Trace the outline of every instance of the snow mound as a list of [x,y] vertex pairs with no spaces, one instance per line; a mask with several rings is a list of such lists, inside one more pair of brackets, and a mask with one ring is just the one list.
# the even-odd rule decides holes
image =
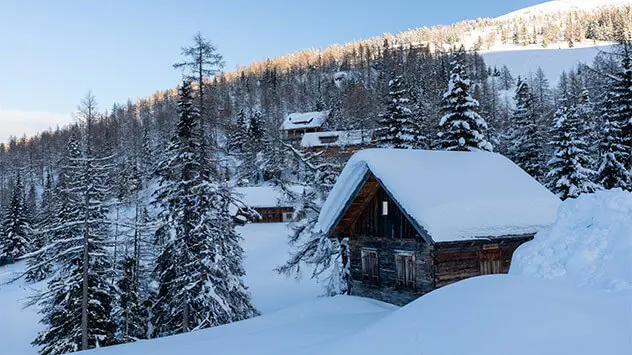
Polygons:
[[192,355],[214,354],[219,355],[293,355],[297,354],[308,355],[327,354],[330,347],[343,341],[348,335],[359,330],[391,313],[396,307],[385,303],[361,298],[340,296],[333,298],[320,298],[291,307],[275,313],[208,329],[190,332],[185,334],[97,349],[85,353],[89,354],[136,355],[142,354],[163,355],[183,354]]
[[388,149],[368,149],[356,153],[348,162],[322,208],[317,227],[326,232],[330,231],[350,199],[354,197],[358,187],[365,179],[369,171],[376,177],[410,218],[428,232],[434,242],[441,242],[534,233],[544,226],[551,224],[554,220],[560,200],[534,179],[508,159],[498,154],[486,152],[464,152]]
[[514,253],[510,273],[528,275],[546,279],[562,279],[580,287],[607,290],[632,290],[632,193],[619,190],[609,190],[581,196],[577,199],[565,201],[561,206],[555,223],[537,234],[532,241],[523,245]]
[[627,298],[619,294],[602,293],[584,290],[551,281],[512,275],[495,275],[468,279],[429,293],[354,335],[344,344],[325,354],[332,355],[366,354],[487,355],[558,355],[562,354],[585,355],[605,354],[614,355],[630,354],[632,343],[632,309]]

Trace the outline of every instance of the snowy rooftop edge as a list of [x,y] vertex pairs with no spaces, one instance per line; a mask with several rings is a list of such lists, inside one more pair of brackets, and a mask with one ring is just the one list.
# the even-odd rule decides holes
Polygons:
[[280,128],[282,130],[303,129],[306,128],[312,128],[321,127],[327,120],[330,114],[330,109],[325,111],[302,112],[297,112],[287,115],[282,124]]
[[[373,130],[349,130],[347,131],[336,131],[312,132],[304,134],[301,140],[301,146],[306,148],[313,147],[340,146],[345,146],[367,144],[372,142]],[[335,136],[336,140],[332,142],[322,142],[320,138],[327,138]]]
[[[323,206],[316,229],[326,232],[331,230],[358,185],[363,182],[367,172],[372,172],[398,202],[408,215],[430,234],[434,242],[442,242],[533,233],[554,222],[560,202],[556,196],[508,159],[499,154],[486,152],[460,152],[384,149],[368,149],[356,153],[348,162]],[[450,186],[449,190],[441,186]]]

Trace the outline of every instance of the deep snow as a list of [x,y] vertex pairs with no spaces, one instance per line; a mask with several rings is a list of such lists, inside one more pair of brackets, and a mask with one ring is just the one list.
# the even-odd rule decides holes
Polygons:
[[[519,247],[514,254],[510,273],[526,275],[547,279],[554,279],[567,282],[578,287],[609,291],[625,290],[632,291],[632,193],[619,190],[610,190],[580,196],[579,198],[565,201],[560,208],[556,222],[538,233],[533,240]],[[632,297],[630,297],[630,308],[632,308]]]

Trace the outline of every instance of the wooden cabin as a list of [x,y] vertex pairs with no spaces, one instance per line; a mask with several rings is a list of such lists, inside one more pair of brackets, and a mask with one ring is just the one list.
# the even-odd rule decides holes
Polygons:
[[330,116],[331,112],[329,109],[325,111],[301,112],[291,113],[286,117],[280,127],[283,140],[289,144],[296,145],[300,144],[302,138],[306,133],[321,132],[325,131],[325,126]]
[[368,297],[403,306],[426,293],[466,278],[489,274],[508,273],[513,252],[522,244],[530,240],[538,230],[554,221],[560,200],[509,160],[497,154],[482,152],[457,152],[381,149],[368,149],[357,153],[350,159],[324,205],[319,220],[319,226],[333,238],[349,238],[350,291],[352,295]]
[[286,223],[291,221],[293,217],[294,209],[280,191],[274,187],[265,185],[267,186],[239,187],[235,189],[239,200],[244,205],[235,212],[236,220],[242,224],[249,222],[254,223]]

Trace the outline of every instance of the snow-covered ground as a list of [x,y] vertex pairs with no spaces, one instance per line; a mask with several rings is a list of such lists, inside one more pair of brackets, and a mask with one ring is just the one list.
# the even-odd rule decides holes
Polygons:
[[523,47],[512,45],[507,45],[507,48],[498,48],[493,51],[481,52],[487,66],[502,68],[505,64],[516,78],[519,75],[527,78],[541,68],[549,80],[552,84],[556,83],[563,71],[569,71],[581,63],[591,65],[594,59],[600,51],[607,51],[612,47],[608,45],[594,46],[594,44],[585,43],[577,48],[569,48],[565,45],[559,49],[558,46],[552,45],[548,48],[534,47]]
[[7,283],[25,270],[26,264],[22,262],[15,265],[0,267],[0,353],[5,354],[21,355],[26,354],[36,354],[36,349],[29,345],[35,338],[41,327],[38,322],[40,318],[36,308],[23,308],[28,297],[41,287],[45,287],[43,283],[33,285],[28,284],[21,280],[8,284]]
[[[609,191],[565,201],[560,208],[557,222],[537,234],[534,240],[519,249],[510,275],[492,275],[465,280],[432,292],[401,308],[368,299],[349,296],[318,298],[319,286],[306,278],[299,283],[275,274],[272,269],[284,261],[288,250],[285,241],[287,230],[285,224],[250,224],[240,229],[245,239],[247,283],[263,316],[223,326],[176,336],[93,350],[93,354],[131,355],[144,354],[226,354],[323,355],[405,353],[432,355],[498,355],[510,353],[514,355],[593,355],[597,354],[629,355],[632,344],[632,194],[620,191]],[[22,310],[20,305],[29,292],[23,283],[0,286],[0,350],[13,355],[32,354],[36,351],[28,345],[38,331],[37,316],[32,309]],[[25,266],[0,267],[0,283]]]
[[[257,308],[264,314],[295,306],[300,303],[311,302],[317,299],[321,292],[320,285],[306,277],[302,278],[299,283],[294,279],[279,275],[272,270],[287,260],[289,249],[287,243],[287,238],[289,231],[286,224],[278,223],[271,224],[251,224],[237,228],[244,239],[243,244],[245,255],[244,266],[247,273],[245,280]],[[5,284],[24,270],[26,264],[20,263],[15,265],[0,267],[0,354],[24,355],[37,353],[37,349],[31,346],[30,342],[34,340],[41,327],[38,323],[40,317],[35,307],[23,309],[28,296],[34,293],[37,288],[45,287],[44,283],[33,285],[26,284],[22,280],[9,284]],[[282,315],[275,319],[276,324],[285,323]],[[172,349],[164,354],[173,353]]]

